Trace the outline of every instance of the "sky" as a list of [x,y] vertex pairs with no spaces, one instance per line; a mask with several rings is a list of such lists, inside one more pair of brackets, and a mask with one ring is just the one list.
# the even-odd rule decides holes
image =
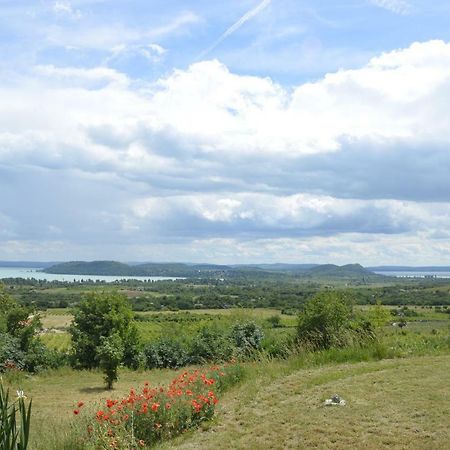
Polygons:
[[62,260],[179,261],[225,263],[289,262],[296,263],[450,265],[450,2],[444,0],[217,0],[0,0],[0,260]]

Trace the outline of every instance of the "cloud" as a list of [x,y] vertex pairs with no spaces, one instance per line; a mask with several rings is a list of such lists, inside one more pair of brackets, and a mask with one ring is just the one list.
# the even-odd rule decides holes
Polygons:
[[201,53],[197,59],[199,60],[204,58],[218,46],[226,39],[234,33],[240,28],[247,22],[256,16],[260,13],[270,5],[272,0],[263,0],[256,6],[252,9],[248,11],[222,34],[213,44]]
[[82,15],[81,11],[73,8],[70,1],[68,0],[56,0],[53,5],[53,10],[56,14],[63,15],[67,16],[74,19],[79,19],[83,16]]
[[408,14],[411,10],[411,5],[407,1],[403,0],[368,0],[374,5],[392,12],[398,14],[403,15]]
[[449,255],[450,193],[450,132],[447,119],[450,96],[450,44],[440,41],[428,41],[376,56],[361,68],[330,73],[318,80],[287,89],[268,78],[235,74],[219,61],[202,61],[182,70],[176,70],[155,82],[138,81],[113,68],[99,67],[88,69],[39,65],[30,73],[2,80],[0,93],[0,246],[3,255],[45,252],[41,242],[49,243],[48,258],[111,257],[133,259],[182,259],[234,261],[240,258],[325,261],[400,262],[411,263],[421,253],[421,263],[444,260]]

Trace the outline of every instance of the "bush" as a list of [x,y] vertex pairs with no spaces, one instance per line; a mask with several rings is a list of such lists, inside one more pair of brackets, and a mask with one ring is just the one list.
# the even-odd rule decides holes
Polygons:
[[328,291],[317,294],[305,304],[304,310],[299,316],[297,331],[297,339],[300,344],[314,350],[335,347],[343,347],[362,343],[365,341],[374,337],[373,329],[370,323],[357,316],[353,313],[353,309],[352,302],[345,293],[332,291]]
[[264,334],[261,328],[253,321],[247,321],[238,323],[233,326],[231,331],[230,336],[234,344],[242,356],[250,356],[254,352],[261,349],[262,341],[264,337]]
[[24,369],[25,365],[25,354],[21,351],[20,346],[20,340],[6,333],[0,333],[0,373],[12,368]]
[[191,345],[190,358],[191,363],[197,364],[201,364],[205,362],[217,362],[228,361],[232,358],[234,349],[230,340],[219,330],[206,327],[203,327],[194,338]]
[[153,343],[150,343],[145,346],[143,351],[145,358],[145,364],[148,369],[161,368],[177,368],[185,366],[190,362],[189,353],[182,343],[175,340],[167,339],[161,339]]

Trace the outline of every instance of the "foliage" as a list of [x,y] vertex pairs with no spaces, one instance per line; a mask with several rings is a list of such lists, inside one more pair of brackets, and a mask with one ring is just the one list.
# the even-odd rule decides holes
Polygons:
[[0,333],[0,373],[8,369],[23,369],[25,365],[24,361],[25,357],[24,353],[20,350],[20,343],[18,339],[6,333]]
[[133,320],[133,314],[126,297],[116,292],[90,292],[76,308],[74,312],[74,318],[70,330],[72,336],[73,352],[73,361],[76,368],[92,368],[100,366],[100,358],[98,350],[102,344],[102,339],[115,334],[120,338],[121,344],[125,350],[126,362],[131,362],[137,350],[137,334]]
[[372,325],[376,328],[380,328],[387,324],[391,319],[392,315],[389,309],[383,307],[380,300],[377,300],[376,304],[369,309],[368,314],[368,318]]
[[98,350],[99,363],[101,368],[105,375],[105,382],[108,390],[112,389],[113,384],[118,378],[118,369],[123,359],[124,353],[123,342],[119,335],[113,334],[107,337],[101,336],[101,344]]
[[272,316],[271,316],[266,319],[269,324],[272,328],[278,328],[282,327],[281,318],[279,315],[274,315]]
[[249,356],[253,352],[261,349],[262,339],[263,341],[264,335],[263,330],[253,321],[247,321],[245,322],[238,322],[233,326],[231,331],[230,336],[235,345],[242,355]]
[[145,359],[146,368],[150,369],[159,368],[170,368],[174,369],[185,366],[189,363],[189,352],[181,342],[173,339],[162,338],[155,342],[146,344],[143,351]]
[[313,349],[325,349],[333,347],[344,347],[355,343],[362,342],[369,338],[373,337],[373,331],[370,323],[365,321],[355,316],[351,300],[345,293],[334,291],[326,291],[318,294],[306,303],[304,310],[299,316],[297,331],[297,338],[300,344],[305,345]]
[[190,355],[190,359],[191,363],[198,364],[208,362],[217,362],[228,361],[232,358],[234,349],[231,341],[224,334],[224,332],[219,329],[205,326],[201,328],[194,338],[191,344]]
[[239,367],[232,366],[212,367],[204,371],[197,370],[189,372],[185,371],[175,379],[166,387],[150,387],[147,382],[139,393],[132,389],[127,397],[120,399],[108,399],[96,412],[94,417],[82,414],[83,402],[79,403],[74,413],[83,424],[85,441],[85,447],[91,446],[98,449],[121,448],[133,449],[146,446],[150,446],[162,441],[172,438],[181,433],[197,427],[203,422],[212,418],[218,399],[218,394],[232,385],[240,381],[242,372]]
[[22,391],[17,391],[18,397],[16,401],[11,401],[8,390],[5,389],[0,379],[0,448],[3,450],[26,450],[28,446],[30,430],[31,413],[32,401],[29,402],[28,407],[25,404],[25,398]]

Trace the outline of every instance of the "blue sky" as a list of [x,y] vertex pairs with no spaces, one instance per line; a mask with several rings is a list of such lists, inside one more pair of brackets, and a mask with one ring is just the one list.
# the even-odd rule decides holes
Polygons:
[[0,0],[0,259],[19,260],[117,259],[124,260],[239,262],[320,262],[378,264],[450,264],[450,132],[448,124],[450,97],[450,4],[443,0],[359,0],[337,1],[265,0],[217,1]]

